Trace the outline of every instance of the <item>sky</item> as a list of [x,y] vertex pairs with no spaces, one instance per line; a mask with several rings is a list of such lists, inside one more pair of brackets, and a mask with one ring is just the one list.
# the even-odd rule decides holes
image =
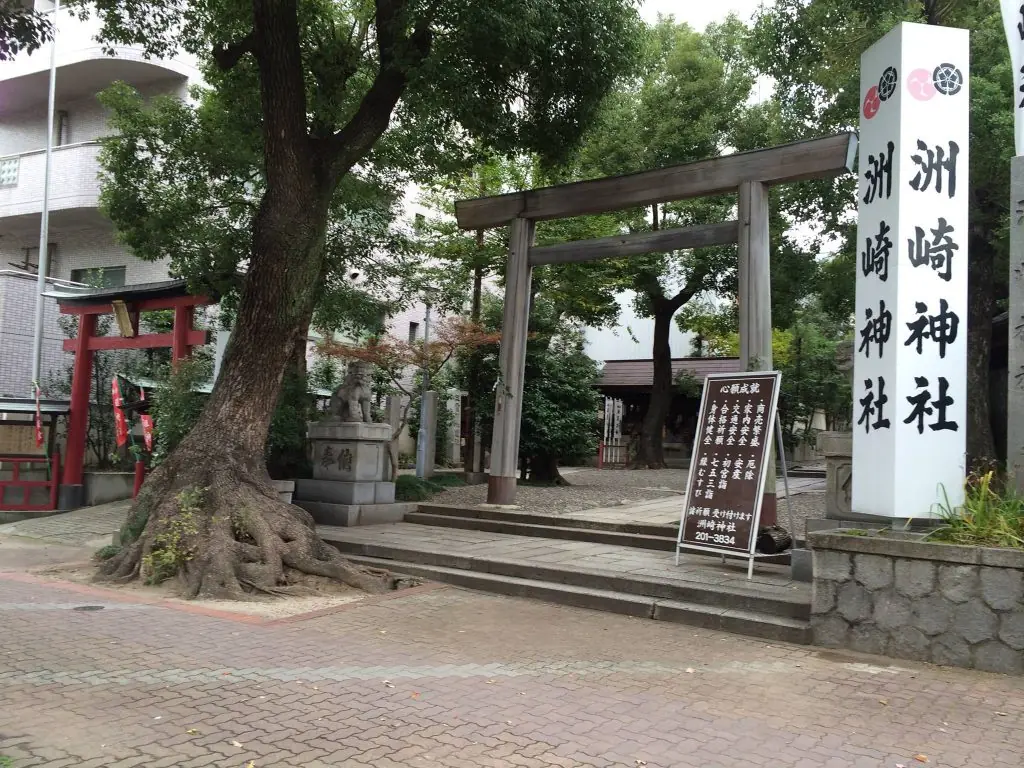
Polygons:
[[696,29],[701,31],[710,22],[722,21],[729,13],[734,13],[747,22],[763,3],[770,4],[770,0],[642,0],[641,14],[646,21],[654,21],[659,13],[663,15],[674,15],[677,20],[686,22]]

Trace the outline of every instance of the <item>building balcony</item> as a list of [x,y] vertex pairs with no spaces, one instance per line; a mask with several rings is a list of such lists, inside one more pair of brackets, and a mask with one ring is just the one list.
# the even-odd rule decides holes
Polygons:
[[[142,90],[159,83],[198,81],[199,74],[191,57],[183,54],[169,59],[145,59],[141,49],[115,45],[113,56],[106,54],[101,44],[95,39],[100,27],[98,20],[94,18],[83,21],[62,12],[58,23],[55,90],[57,101],[61,102],[93,97],[117,80]],[[45,110],[48,96],[50,45],[46,44],[31,54],[21,54],[0,69],[0,112],[12,114],[36,110]]]
[[[97,141],[54,147],[52,156],[49,209],[55,211],[70,209],[97,208],[100,190],[99,172],[100,168],[98,156],[101,148]],[[37,214],[42,211],[45,170],[45,150],[35,151],[0,157],[0,218],[5,218]]]

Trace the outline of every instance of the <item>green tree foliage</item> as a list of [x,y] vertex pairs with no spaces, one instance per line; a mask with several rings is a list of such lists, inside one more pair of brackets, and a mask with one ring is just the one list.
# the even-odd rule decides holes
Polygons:
[[[99,95],[115,132],[103,140],[101,207],[116,226],[118,239],[140,259],[169,261],[171,272],[189,279],[192,289],[223,297],[228,310],[237,302],[240,275],[252,246],[252,223],[266,186],[259,124],[253,121],[248,100],[239,98],[237,85],[225,82],[222,89],[192,87],[193,105],[173,96],[144,97],[125,83],[116,83]],[[417,264],[408,235],[396,222],[401,204],[401,182],[397,172],[369,167],[344,177],[332,199],[324,246],[324,272],[316,287],[315,325],[327,331],[360,332],[376,323],[385,310],[399,308]]]
[[[809,297],[794,313],[794,321],[786,328],[772,328],[773,368],[782,374],[779,408],[786,444],[791,447],[799,441],[813,443],[815,436],[813,425],[815,414],[823,415],[828,429],[842,429],[848,426],[852,399],[850,374],[842,362],[851,342],[851,330],[847,319],[835,320],[820,297]],[[735,304],[715,305],[704,303],[685,308],[678,319],[681,326],[697,334],[694,345],[702,356],[737,356],[739,351],[738,319]]]
[[[484,279],[503,276],[508,250],[508,228],[464,232],[458,226],[453,213],[455,200],[524,190],[561,180],[556,172],[542,164],[538,156],[501,157],[492,153],[468,173],[445,176],[429,187],[424,199],[430,214],[422,223],[419,233],[420,246],[436,266],[429,271],[429,280],[441,289],[442,305],[461,312],[468,304],[471,320],[479,321]],[[613,323],[619,314],[616,294],[622,283],[616,267],[606,262],[550,265],[533,269],[532,291],[552,302],[558,316],[597,326]],[[597,238],[622,231],[616,216],[604,215],[539,223],[535,237],[536,245]],[[484,379],[483,350],[476,349],[462,359],[462,371],[468,392],[466,416],[476,435],[480,428],[479,408],[475,395],[494,383]],[[467,470],[477,466],[474,455],[476,441],[470,438],[465,455]]]
[[[560,316],[553,302],[542,296],[536,299],[531,311],[524,378],[524,389],[519,454],[524,470],[524,479],[542,483],[562,483],[557,468],[559,463],[575,463],[591,457],[596,453],[600,396],[594,386],[598,376],[598,365],[583,352],[583,338],[577,327]],[[485,391],[476,393],[481,407],[481,419],[484,437],[488,440],[493,426],[494,386],[487,386]],[[497,345],[483,349],[484,381],[493,382],[499,379]],[[502,301],[489,296],[485,303],[484,320],[487,328],[498,328],[501,321]]]
[[[652,28],[646,39],[642,69],[637,77],[623,82],[605,101],[599,118],[567,172],[578,178],[614,175],[709,158],[721,154],[734,140],[734,131],[745,112],[745,105],[753,81],[743,62],[744,26],[732,17],[724,25],[711,25],[703,35],[665,18]],[[638,463],[654,467],[664,466],[662,431],[672,393],[671,352],[668,340],[673,315],[690,300],[705,292],[735,290],[735,248],[708,248],[699,251],[649,255],[620,260],[612,264],[620,286],[634,290],[637,314],[654,318],[654,383],[639,448]],[[621,212],[616,216],[620,230],[636,231],[719,222],[731,218],[735,203],[733,195]]]
[[49,16],[28,7],[20,0],[0,0],[0,61],[9,61],[22,52],[30,53],[36,50],[44,43],[52,38],[53,26]]
[[157,466],[169,456],[197,422],[207,396],[197,390],[210,379],[210,367],[200,360],[185,360],[168,373],[165,385],[150,395],[153,401],[150,411],[154,424],[154,449],[151,461],[153,467]]
[[273,479],[307,478],[312,476],[312,466],[308,459],[306,433],[308,424],[315,417],[314,398],[309,392],[307,377],[293,368],[285,374],[277,403],[271,419],[266,448],[267,469]]
[[816,437],[813,422],[816,414],[824,415],[826,430],[848,429],[852,398],[850,374],[841,367],[841,355],[849,340],[848,326],[830,321],[824,313],[812,307],[800,311],[790,330],[773,334],[773,354],[775,358],[775,367],[781,374],[779,409],[785,443],[791,448],[799,441],[813,444]]
[[[419,247],[437,265],[428,271],[430,280],[442,289],[442,305],[460,312],[471,303],[475,279],[503,276],[508,250],[508,232],[506,228],[466,232],[460,229],[454,218],[456,200],[520,191],[564,181],[560,172],[546,167],[539,155],[504,157],[491,154],[486,161],[473,167],[470,172],[443,177],[428,188],[422,200],[430,214],[423,221],[418,240]],[[618,310],[615,295],[622,283],[616,271],[605,262],[586,264],[564,264],[543,266],[533,269],[533,290],[552,301],[558,315],[594,326],[606,325],[617,318]],[[598,215],[571,219],[538,222],[535,238],[536,246],[602,237],[619,233],[622,227],[615,215]]]
[[[298,512],[272,501],[264,457],[267,433],[286,370],[309,327],[331,261],[327,250],[332,210],[340,189],[363,173],[402,169],[414,180],[471,159],[480,145],[507,155],[536,151],[551,161],[567,155],[614,81],[632,67],[639,23],[633,0],[490,0],[484,4],[453,0],[265,0],[182,3],[177,0],[96,0],[104,42],[141,45],[151,54],[168,55],[180,47],[202,58],[205,79],[257,139],[260,174],[250,181],[256,212],[238,224],[249,231],[245,268],[235,323],[216,385],[195,427],[147,482],[134,506],[146,512],[147,527],[138,541],[103,566],[115,578],[138,575],[142,553],[181,511],[175,489],[190,485],[209,489],[202,498],[200,551],[179,569],[188,593],[238,598],[246,588],[276,589],[288,580],[288,569],[340,579],[358,588],[379,591],[397,584],[392,576],[351,566],[321,540]],[[239,141],[239,151],[248,152],[255,145]]]

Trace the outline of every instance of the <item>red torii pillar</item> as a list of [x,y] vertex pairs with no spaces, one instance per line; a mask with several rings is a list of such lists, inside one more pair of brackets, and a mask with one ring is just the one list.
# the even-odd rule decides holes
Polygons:
[[[193,329],[194,307],[211,303],[207,297],[190,295],[132,300],[128,290],[124,298],[111,297],[111,301],[124,301],[129,310],[135,332],[133,336],[95,336],[97,316],[114,312],[112,303],[79,304],[68,300],[59,303],[61,314],[78,315],[78,336],[64,341],[64,350],[75,353],[66,449],[58,506],[62,510],[75,509],[84,505],[84,469],[89,412],[90,391],[94,352],[103,350],[171,348],[173,362],[190,356],[192,347],[208,343],[208,332]],[[174,309],[174,320],[171,333],[137,335],[141,312]]]

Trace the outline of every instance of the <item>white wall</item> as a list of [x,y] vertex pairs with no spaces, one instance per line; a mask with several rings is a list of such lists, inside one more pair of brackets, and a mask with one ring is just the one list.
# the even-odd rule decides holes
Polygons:
[[[55,99],[54,143],[60,142],[65,145],[97,140],[111,133],[107,125],[107,112],[94,94],[70,99]],[[46,144],[46,105],[39,109],[15,112],[0,111],[0,156],[43,150]],[[183,79],[174,78],[138,87],[141,94],[148,98],[158,95],[169,94],[184,99],[187,94],[187,83]],[[63,137],[58,136],[59,119],[57,115],[62,111],[67,113],[65,133]]]
[[[617,297],[620,309],[620,316],[617,325],[612,328],[585,328],[585,352],[592,358],[599,361],[631,359],[651,359],[654,333],[654,319],[639,317],[632,308],[633,292],[626,292]],[[680,331],[673,320],[670,332],[670,344],[673,358],[690,356],[693,334]]]

